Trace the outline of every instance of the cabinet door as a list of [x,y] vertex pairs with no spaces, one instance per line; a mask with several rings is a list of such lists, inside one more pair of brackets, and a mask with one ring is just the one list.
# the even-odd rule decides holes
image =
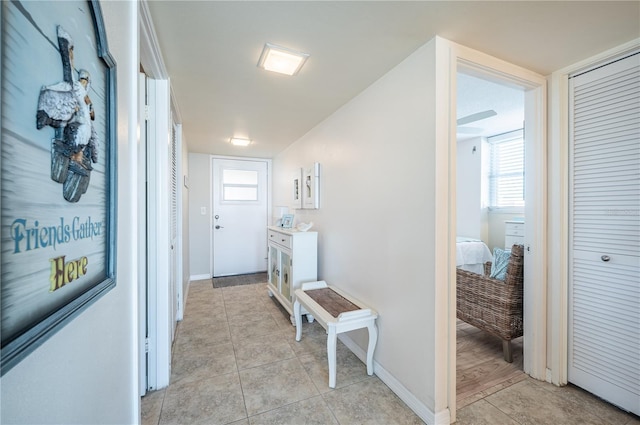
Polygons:
[[291,258],[289,254],[285,252],[281,252],[280,255],[281,260],[280,265],[280,279],[281,284],[280,291],[285,298],[291,302]]
[[275,247],[271,246],[269,248],[269,281],[274,287],[279,289],[279,284],[278,280],[279,270],[278,263],[279,265],[279,251]]

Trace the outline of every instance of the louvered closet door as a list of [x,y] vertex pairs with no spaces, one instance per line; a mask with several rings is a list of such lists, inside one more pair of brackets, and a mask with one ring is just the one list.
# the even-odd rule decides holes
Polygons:
[[570,79],[572,118],[571,174],[570,253],[569,381],[627,410],[640,414],[640,53]]

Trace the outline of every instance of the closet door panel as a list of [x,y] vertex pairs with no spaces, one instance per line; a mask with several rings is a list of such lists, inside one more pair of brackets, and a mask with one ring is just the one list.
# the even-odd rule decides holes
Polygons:
[[570,236],[569,381],[627,410],[640,414],[640,54],[627,58],[574,77],[570,81],[571,93],[572,139],[570,167],[571,192],[570,207]]

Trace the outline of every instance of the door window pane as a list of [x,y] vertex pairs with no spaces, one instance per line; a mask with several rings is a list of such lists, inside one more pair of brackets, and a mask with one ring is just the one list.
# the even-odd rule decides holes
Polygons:
[[258,172],[253,170],[224,169],[222,174],[223,196],[223,201],[258,201]]
[[226,201],[258,201],[258,193],[257,186],[254,187],[240,186],[225,185],[223,188],[223,199]]
[[229,184],[252,185],[258,185],[258,172],[251,170],[244,170],[224,169],[223,172],[223,184]]

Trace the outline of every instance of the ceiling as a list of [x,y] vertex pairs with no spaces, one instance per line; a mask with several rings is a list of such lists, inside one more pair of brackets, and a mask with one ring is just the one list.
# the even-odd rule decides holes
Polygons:
[[[191,152],[271,158],[302,136],[436,35],[545,75],[640,36],[640,1],[549,1],[470,1],[257,1],[186,1],[148,0],[148,6],[183,125],[183,135]],[[266,41],[308,53],[310,58],[297,76],[288,77],[259,69],[256,65]],[[497,92],[489,90],[486,96],[459,95],[458,118],[470,111],[496,109],[490,103]],[[232,136],[249,138],[254,141],[249,147],[241,148],[228,144]],[[475,128],[489,125],[494,119],[487,119],[471,124]],[[496,119],[508,115],[505,109]]]
[[515,88],[481,79],[476,77],[459,73],[457,77],[457,118],[461,119],[486,111],[494,111],[496,115],[458,126],[457,140],[461,141],[477,137],[488,137],[523,128],[524,120],[524,91]]

